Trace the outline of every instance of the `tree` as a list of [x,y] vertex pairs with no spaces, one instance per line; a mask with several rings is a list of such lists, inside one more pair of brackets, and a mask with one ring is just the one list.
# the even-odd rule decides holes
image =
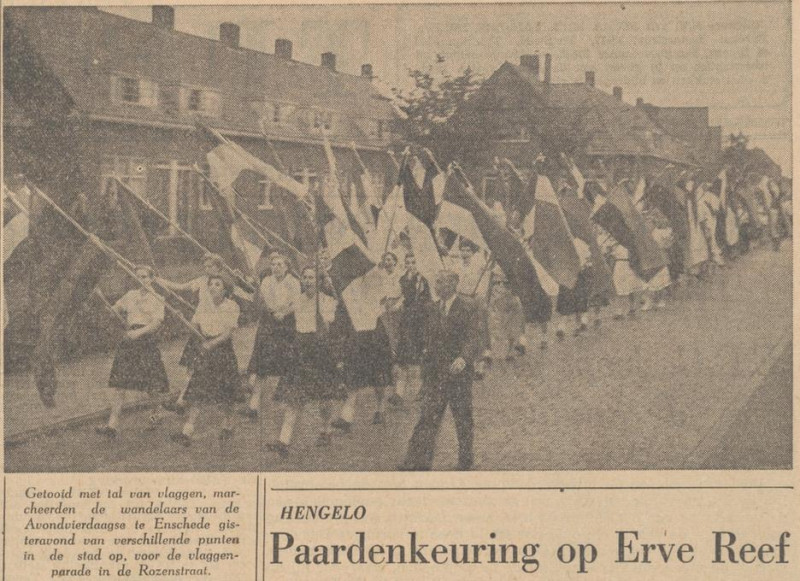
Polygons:
[[407,141],[430,148],[439,156],[443,155],[442,144],[449,142],[447,122],[456,110],[481,86],[482,78],[468,66],[457,76],[451,75],[446,69],[444,56],[437,54],[435,63],[423,70],[417,69],[409,69],[409,76],[413,83],[413,88],[409,90],[393,88],[392,91],[399,102],[400,108],[408,117],[399,121],[396,129]]

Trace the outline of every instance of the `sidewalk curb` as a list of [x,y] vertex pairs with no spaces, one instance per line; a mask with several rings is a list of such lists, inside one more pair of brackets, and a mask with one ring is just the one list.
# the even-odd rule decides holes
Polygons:
[[[45,437],[74,428],[81,427],[87,424],[101,421],[107,418],[110,408],[106,408],[101,410],[82,415],[69,418],[47,425],[31,429],[13,434],[5,438],[5,446],[9,448],[23,444],[31,440],[41,437]],[[163,402],[170,401],[166,399],[162,401],[147,401],[135,402],[128,404],[123,407],[123,412],[135,412],[160,406]]]

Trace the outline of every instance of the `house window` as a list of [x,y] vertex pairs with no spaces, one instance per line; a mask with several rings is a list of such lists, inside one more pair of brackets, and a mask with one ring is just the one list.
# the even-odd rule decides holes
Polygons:
[[182,93],[182,101],[183,109],[190,112],[213,117],[218,117],[220,114],[220,95],[216,92],[205,89],[184,87],[181,91]]
[[333,128],[334,120],[332,112],[321,111],[315,110],[313,116],[313,124],[314,128],[319,129],[331,130]]
[[193,89],[189,92],[187,108],[192,111],[202,111],[202,91],[198,89]]
[[260,188],[260,196],[258,206],[258,210],[268,210],[273,209],[271,198],[273,189],[273,183],[268,180],[262,180],[259,182]]
[[274,104],[273,107],[273,115],[272,119],[274,123],[280,123],[281,121],[281,108],[280,104]]
[[378,139],[383,139],[384,135],[384,123],[381,119],[377,121],[376,134]]
[[139,79],[127,78],[120,79],[121,93],[121,100],[132,103],[138,103],[140,99]]
[[153,107],[157,104],[159,88],[157,84],[146,79],[124,76],[111,76],[112,99],[117,102]]
[[295,172],[291,175],[295,180],[306,185],[309,196],[319,192],[320,183],[318,175],[314,172],[305,169],[305,170]]
[[137,194],[144,197],[146,196],[147,176],[147,165],[144,159],[131,157],[117,156],[104,156],[101,163],[101,187],[105,188],[110,180],[118,178]]

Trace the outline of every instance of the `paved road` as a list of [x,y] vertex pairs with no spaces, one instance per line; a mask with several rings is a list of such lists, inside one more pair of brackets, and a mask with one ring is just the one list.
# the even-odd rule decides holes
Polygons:
[[[474,385],[477,470],[668,469],[695,468],[787,468],[791,461],[791,395],[791,254],[787,244],[779,254],[761,248],[719,272],[711,282],[684,286],[666,310],[642,314],[635,321],[605,322],[601,328],[510,362],[498,362],[484,381]],[[167,438],[180,427],[180,419],[172,416],[154,432],[144,432],[145,412],[130,413],[124,420],[125,433],[113,443],[101,439],[86,425],[35,438],[5,449],[7,471],[281,471],[392,470],[401,459],[419,410],[414,404],[389,414],[386,425],[371,426],[372,393],[362,392],[356,426],[350,435],[336,437],[329,448],[314,447],[318,421],[315,407],[309,407],[300,422],[290,458],[284,461],[266,451],[265,444],[276,435],[281,412],[266,396],[263,415],[255,424],[242,420],[232,441],[221,447],[217,440],[219,412],[210,411],[193,447],[185,449]],[[456,462],[454,429],[449,414],[442,426],[434,469],[451,469]],[[102,387],[109,361],[96,357],[66,372]],[[7,393],[6,414],[13,413]],[[80,410],[80,401],[67,403]],[[95,398],[83,406],[99,405]],[[171,369],[175,382],[180,374]]]

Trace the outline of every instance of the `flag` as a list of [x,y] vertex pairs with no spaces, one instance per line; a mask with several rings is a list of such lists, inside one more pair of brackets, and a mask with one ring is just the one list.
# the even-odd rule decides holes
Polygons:
[[440,176],[441,172],[432,155],[428,150],[423,150],[422,158],[412,158],[406,157],[406,161],[400,171],[400,181],[403,187],[403,194],[406,211],[429,228],[433,228],[436,216],[436,196],[434,190],[434,180]]
[[232,186],[242,171],[247,169],[262,175],[275,185],[293,194],[300,200],[307,198],[307,187],[289,176],[285,175],[269,164],[251,154],[235,143],[226,139],[215,131],[204,128],[205,132],[216,146],[206,156],[212,174],[221,191],[227,196],[232,208],[236,206],[236,201],[232,191]]
[[592,219],[611,235],[615,240],[629,251],[631,267],[637,275],[645,281],[648,281],[667,264],[666,255],[652,237],[642,216],[633,205],[630,197],[620,185],[611,188],[607,195],[598,194],[595,199],[592,214]]
[[552,306],[551,300],[541,287],[535,268],[530,256],[519,239],[507,228],[496,221],[492,215],[491,211],[476,195],[459,168],[455,167],[452,175],[452,179],[448,179],[444,199],[459,205],[471,213],[494,258],[506,276],[512,291],[520,299],[528,322],[545,322],[550,319]]
[[576,285],[581,266],[581,261],[574,243],[574,239],[551,183],[547,176],[535,175],[536,184],[533,192],[534,204],[523,223],[524,232],[529,241],[534,257],[558,284],[571,289]]
[[632,202],[635,207],[641,210],[641,204],[645,196],[646,183],[644,177],[640,177],[636,184],[632,197]]
[[344,291],[351,283],[371,270],[375,264],[360,239],[355,235],[346,222],[342,221],[331,209],[327,203],[327,199],[342,199],[338,196],[328,196],[324,199],[322,193],[314,191],[315,209],[315,215],[322,244],[326,245],[331,265],[329,273],[334,287],[338,294],[344,298]]
[[353,280],[342,292],[342,298],[346,306],[350,321],[356,331],[367,331],[376,329],[379,316],[384,313],[384,307],[381,302],[385,295],[386,281],[386,272],[377,264],[363,275]]
[[438,213],[435,224],[436,228],[445,228],[458,235],[474,243],[478,248],[489,251],[489,249],[471,213],[462,207],[447,200],[443,200],[439,207]]
[[560,199],[560,204],[572,234],[588,246],[591,254],[592,264],[591,269],[592,293],[602,296],[610,296],[613,291],[613,282],[612,273],[606,261],[597,239],[591,219],[591,206],[585,198],[579,196],[573,191],[568,191]]
[[673,232],[675,240],[669,251],[670,268],[676,273],[683,272],[689,249],[689,225],[686,208],[686,192],[672,182],[656,180],[651,185],[646,192],[647,202],[659,210],[666,218]]
[[337,219],[348,226],[349,228],[361,241],[365,246],[367,243],[367,239],[365,231],[344,196],[339,179],[337,165],[334,153],[326,134],[323,133],[323,144],[329,168],[329,172],[326,180],[323,186],[323,197],[325,204]]
[[[501,163],[505,168],[504,174],[506,185],[506,205],[505,210],[508,215],[515,211],[523,218],[528,215],[533,206],[533,196],[526,186],[526,184],[521,174],[510,160],[502,158]],[[535,180],[536,175],[534,171],[531,176],[531,180]]]
[[[3,228],[2,245],[3,254],[2,259],[5,267],[6,263],[20,244],[28,237],[29,229],[29,220],[28,209],[24,206],[22,201],[17,199],[3,182],[2,186],[3,194]],[[4,280],[2,296],[2,306],[3,328],[5,329],[9,320],[9,312],[5,294],[6,285]]]
[[[219,224],[219,240],[217,245],[227,262],[258,280],[264,274],[266,257],[275,248],[290,259],[292,270],[299,271],[309,260],[293,242],[299,239],[313,239],[313,224],[305,207],[307,189],[305,185],[285,175],[243,149],[239,145],[218,136],[222,141],[206,155],[210,171],[210,180],[216,184],[216,191],[207,192]],[[262,198],[265,180],[274,186],[271,198],[285,220],[281,221],[281,230],[273,235],[266,233],[264,227],[241,209],[243,202],[249,201],[250,205],[258,204]]]

